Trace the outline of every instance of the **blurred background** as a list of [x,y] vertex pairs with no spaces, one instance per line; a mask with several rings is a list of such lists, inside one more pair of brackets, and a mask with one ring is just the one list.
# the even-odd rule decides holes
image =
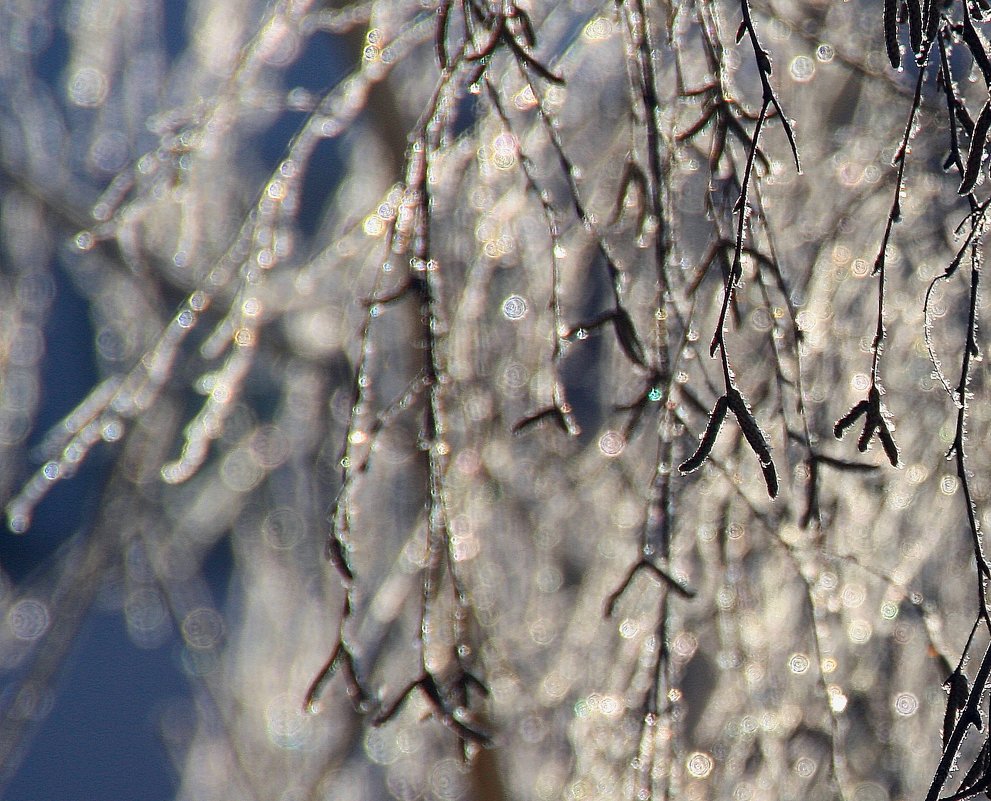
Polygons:
[[[924,793],[940,759],[947,677],[962,656],[985,648],[967,494],[984,526],[989,495],[985,365],[964,348],[980,260],[976,255],[929,292],[971,230],[950,150],[945,83],[910,62],[892,70],[877,4],[754,0],[749,7],[781,110],[760,121],[764,79],[738,4],[718,2],[256,2],[252,0],[0,0],[0,493],[8,519],[0,538],[0,795],[7,799],[358,799],[829,798],[892,801]],[[892,161],[912,120],[899,220],[887,248],[882,398],[900,453],[896,470],[879,445],[857,451],[863,417],[837,442],[832,426],[869,392],[879,284],[873,269],[898,185]],[[952,71],[972,126],[987,95],[978,70],[946,20],[944,71]],[[930,352],[953,387],[968,363],[968,482],[945,457],[961,429]],[[704,466],[681,475],[730,380],[748,405],[727,415]],[[752,433],[769,446],[779,489],[773,501]],[[726,281],[737,263],[743,273],[720,328]],[[981,745],[966,741],[960,754],[969,767]],[[798,174],[787,134],[792,127],[803,166]],[[748,187],[747,225],[733,207]]]

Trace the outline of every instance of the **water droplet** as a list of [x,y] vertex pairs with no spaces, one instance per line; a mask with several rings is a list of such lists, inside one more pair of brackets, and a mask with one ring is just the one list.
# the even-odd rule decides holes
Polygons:
[[35,599],[26,598],[15,603],[8,613],[8,622],[15,637],[22,640],[34,640],[39,638],[48,630],[50,623],[50,617],[48,607],[43,603]]
[[622,453],[626,443],[624,438],[620,433],[613,431],[608,431],[602,435],[599,441],[599,450],[606,456],[611,457],[615,457]]
[[672,649],[675,655],[681,660],[689,660],[695,653],[698,646],[698,640],[692,633],[684,631],[676,635],[672,642]]
[[790,68],[790,73],[793,79],[799,83],[806,83],[814,77],[815,71],[815,62],[807,56],[802,55],[794,58],[791,63]]
[[168,484],[173,484],[180,483],[182,479],[180,468],[178,464],[173,462],[161,467],[160,474],[163,481]]
[[130,592],[124,602],[124,612],[129,634],[137,643],[153,647],[155,643],[160,643],[167,630],[169,618],[166,606],[159,592],[149,587],[143,587]]
[[871,624],[865,620],[855,620],[848,626],[848,637],[853,643],[860,644],[866,643],[871,637],[873,632]]
[[809,778],[815,773],[817,766],[815,761],[808,757],[801,757],[796,762],[794,768],[795,773],[802,778]]
[[81,231],[74,237],[74,246],[80,251],[85,252],[91,250],[94,246],[96,241],[94,235],[89,231]]
[[507,319],[515,321],[522,319],[526,316],[528,309],[528,305],[526,301],[522,296],[514,294],[508,297],[503,301],[502,310],[504,315]]
[[526,87],[515,95],[513,99],[514,105],[521,110],[527,110],[536,106],[537,102],[531,86],[527,85]]
[[70,77],[68,85],[68,94],[71,101],[78,106],[85,108],[95,108],[101,106],[107,97],[108,87],[107,77],[103,72],[91,67],[84,67],[79,69]]
[[217,645],[223,633],[223,621],[219,613],[210,608],[202,607],[189,612],[183,620],[181,626],[183,639],[192,648],[199,650],[209,649]]
[[430,772],[429,779],[431,795],[441,801],[456,801],[466,796],[469,788],[468,773],[460,761],[452,758],[446,758],[436,763]]
[[808,671],[810,664],[810,660],[808,656],[802,653],[794,653],[789,660],[789,668],[793,673],[801,675]]
[[607,39],[612,34],[613,28],[613,24],[609,19],[600,16],[595,18],[585,26],[583,33],[584,37],[590,41],[601,41]]
[[897,714],[904,717],[909,717],[915,714],[919,707],[919,702],[917,697],[913,694],[909,692],[899,693],[894,702],[894,707]]
[[700,752],[696,752],[689,757],[687,764],[687,769],[690,775],[695,778],[705,778],[710,774],[713,768],[713,762],[711,757],[707,754]]
[[840,713],[844,711],[848,703],[848,699],[842,691],[837,685],[830,685],[827,689],[831,709],[836,713]]
[[24,534],[30,526],[31,520],[29,514],[18,512],[8,511],[8,526],[11,531],[16,534]]
[[266,731],[271,742],[278,747],[286,749],[299,749],[305,745],[313,733],[313,722],[299,707],[298,699],[290,693],[284,693],[273,698],[265,709]]

